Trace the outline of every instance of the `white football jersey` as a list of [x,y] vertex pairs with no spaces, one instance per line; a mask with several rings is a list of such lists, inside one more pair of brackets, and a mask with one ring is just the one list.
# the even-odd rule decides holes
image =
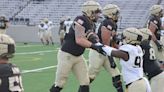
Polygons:
[[123,45],[119,47],[119,51],[120,50],[127,52],[129,54],[129,58],[128,61],[126,61],[122,59],[120,59],[120,63],[122,67],[122,72],[123,78],[125,82],[125,84],[128,84],[137,80],[141,78],[143,78],[143,54],[142,50],[140,46],[135,46],[128,44],[124,45]]
[[[39,27],[39,31],[43,32],[45,31],[48,30],[48,26],[45,23],[39,24],[38,27]],[[43,25],[42,24],[43,24]],[[41,25],[42,25],[42,26]]]
[[73,22],[74,21],[65,21],[64,24],[66,27],[66,33],[68,33],[71,26]]

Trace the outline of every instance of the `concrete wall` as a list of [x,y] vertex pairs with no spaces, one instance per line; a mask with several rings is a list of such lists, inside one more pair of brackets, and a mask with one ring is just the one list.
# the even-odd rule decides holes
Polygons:
[[[38,34],[38,30],[39,30],[37,26],[32,26],[18,25],[12,25],[7,29],[7,33],[5,34],[11,35],[9,36],[13,37],[13,39],[17,42],[40,42],[40,40]],[[54,27],[52,30],[53,39],[55,43],[59,43],[58,28],[59,27]]]

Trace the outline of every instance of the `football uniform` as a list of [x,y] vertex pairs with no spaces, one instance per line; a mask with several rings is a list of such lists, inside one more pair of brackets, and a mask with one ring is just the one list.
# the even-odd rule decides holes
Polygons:
[[[158,17],[154,16],[150,16],[148,23],[148,28],[151,22],[156,25],[156,29],[155,33],[154,33],[157,39],[157,40],[161,41],[162,44],[164,42],[160,40],[164,40],[162,39],[164,38],[161,39],[161,21]],[[155,42],[151,41],[151,45],[152,44],[155,51],[156,57],[159,61],[164,61],[164,50],[163,48],[160,52],[158,49],[157,44],[156,46]]]
[[8,64],[0,64],[0,92],[23,92],[24,88],[23,90],[22,81],[22,80],[19,68],[16,66],[10,63],[6,63]]
[[[108,57],[101,54],[96,51],[91,49],[89,53],[89,76],[91,79],[95,79],[96,75],[100,72],[102,66],[103,67],[104,67],[107,72],[112,75],[112,77],[119,75],[120,75],[119,69],[116,67],[117,68],[112,68],[110,65],[110,63]],[[106,19],[102,21],[102,22],[99,26],[97,34],[100,40],[100,43],[102,43],[101,31],[101,27],[104,26],[110,31],[111,31],[111,30],[115,32],[117,30],[117,26],[116,23],[112,22],[113,20],[109,18],[106,18]]]
[[152,92],[164,92],[164,86],[163,88],[164,78],[164,72],[160,67],[156,60],[157,60],[155,54],[155,52],[151,44],[150,45],[150,41],[146,40],[145,40],[141,42],[141,48],[143,49],[144,53],[143,60],[144,60],[143,64],[143,68],[145,73],[151,82],[151,84]]
[[66,21],[68,20],[64,21],[64,25],[66,26],[66,33],[68,33],[71,26],[73,22],[74,21]]
[[53,25],[52,21],[48,21],[48,23],[46,24],[48,28],[47,28],[46,32],[46,36],[47,38],[52,37],[52,31]]
[[46,33],[45,35],[47,28],[48,30],[48,26],[46,25],[44,24],[46,23],[42,23],[38,25],[39,29],[38,35],[40,39],[45,39],[46,35]]
[[[87,70],[87,67],[82,54],[84,53],[85,48],[77,44],[75,40],[75,33],[74,26],[71,26],[68,33],[65,36],[64,42],[61,48],[61,50],[59,50],[57,58],[58,58],[58,63],[57,67],[56,76],[55,85],[61,87],[62,89],[67,80],[68,76],[71,70],[73,72],[79,81],[80,85],[89,85],[89,78]],[[74,21],[78,23],[85,28],[85,33],[93,29],[92,25],[93,25],[91,21],[89,20],[87,16],[83,15],[81,16],[77,16]]]
[[150,86],[146,79],[143,76],[143,53],[141,47],[137,45],[138,46],[132,46],[134,45],[125,44],[127,45],[123,45],[119,47],[119,51],[120,50],[127,52],[129,56],[129,59],[126,61],[122,59],[120,59],[120,63],[122,67],[122,71],[123,79],[125,82],[127,89],[128,92],[151,92],[149,91],[148,90]]

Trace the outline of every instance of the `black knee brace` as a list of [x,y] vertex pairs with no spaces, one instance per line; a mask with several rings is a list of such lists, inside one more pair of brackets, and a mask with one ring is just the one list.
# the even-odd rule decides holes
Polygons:
[[80,85],[80,87],[78,91],[79,92],[89,92],[89,85]]
[[121,76],[119,74],[118,76],[112,77],[113,85],[116,89],[117,91],[118,92],[123,92],[123,89],[121,80]]
[[50,92],[59,92],[63,89],[57,86],[53,85],[52,86],[50,89]]

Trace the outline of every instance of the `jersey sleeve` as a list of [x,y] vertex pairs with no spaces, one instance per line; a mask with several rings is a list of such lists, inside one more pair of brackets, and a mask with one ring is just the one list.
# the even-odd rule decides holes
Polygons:
[[104,20],[102,24],[102,26],[105,26],[108,30],[112,31],[113,29],[113,23],[112,22],[108,20]]
[[91,25],[89,21],[86,17],[82,16],[77,16],[74,21],[75,22],[79,23],[79,24],[85,28],[85,33],[92,30]]
[[127,52],[130,52],[130,49],[128,45],[123,45],[119,47],[119,51],[120,50]]

